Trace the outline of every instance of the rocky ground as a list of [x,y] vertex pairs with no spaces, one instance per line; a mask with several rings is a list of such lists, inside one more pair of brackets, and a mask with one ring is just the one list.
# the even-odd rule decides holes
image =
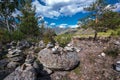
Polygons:
[[84,40],[77,40],[73,43],[77,42],[75,43],[77,44],[73,45],[81,49],[81,51],[77,54],[79,55],[80,63],[79,67],[78,67],[74,70],[69,73],[69,75],[71,78],[71,80],[120,80],[120,72],[119,72],[115,70],[114,69],[113,63],[114,64],[115,64],[117,60],[118,62],[120,59],[120,53],[119,55],[115,57],[106,55],[103,51],[106,50],[107,47],[110,47],[110,45],[109,45],[111,42],[115,44],[115,45],[119,45],[119,50],[120,48],[120,39],[115,40],[111,39],[103,39],[95,41],[94,41],[88,39]]
[[[0,52],[1,57],[0,60],[0,80],[120,80],[120,65],[119,60],[120,62],[120,56],[119,54],[115,57],[108,55],[107,56],[104,50],[105,50],[110,47],[111,47],[110,43],[113,43],[113,45],[117,46],[118,49],[120,49],[120,39],[112,39],[108,38],[100,39],[96,41],[94,41],[90,39],[86,39],[74,38],[67,46],[63,48],[58,45],[60,44],[53,44],[49,43],[46,45],[41,41],[38,43],[31,43],[26,41],[22,41],[16,42],[14,41],[4,46],[4,49],[2,45],[1,47]],[[118,64],[115,63],[118,62]]]

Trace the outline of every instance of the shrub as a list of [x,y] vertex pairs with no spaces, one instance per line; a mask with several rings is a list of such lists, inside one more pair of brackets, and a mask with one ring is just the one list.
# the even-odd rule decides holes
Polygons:
[[43,34],[43,40],[45,43],[46,45],[48,42],[55,43],[54,36],[55,38],[56,34],[55,31],[50,28],[46,28],[44,33]]
[[119,52],[120,54],[120,48],[119,50],[120,46],[119,44],[119,46],[114,44],[113,42],[111,43],[109,43],[109,45],[106,50],[104,50],[105,53],[110,56],[114,57],[118,56]]
[[63,35],[59,35],[55,37],[55,41],[58,42],[61,47],[65,47],[71,40],[72,35],[68,34],[70,35],[66,34],[61,34]]
[[[118,29],[117,30],[117,35],[120,36],[120,28]],[[119,27],[120,27],[120,26],[119,25]]]
[[40,52],[41,49],[42,51],[42,48],[37,48],[33,51],[36,53]]
[[12,40],[20,40],[24,39],[24,34],[18,30],[17,30],[11,33],[13,34],[11,34],[12,36],[11,35]]
[[10,42],[11,40],[11,36],[10,32],[6,31],[8,30],[2,30],[4,31],[2,37],[1,41],[4,43]]

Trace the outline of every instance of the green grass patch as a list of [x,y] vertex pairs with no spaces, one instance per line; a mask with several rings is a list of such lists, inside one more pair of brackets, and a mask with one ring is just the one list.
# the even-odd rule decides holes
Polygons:
[[55,37],[55,41],[58,42],[61,47],[64,47],[70,42],[73,35],[71,34],[61,34],[63,35],[59,35]]
[[79,66],[73,70],[78,76],[80,73],[80,66]]

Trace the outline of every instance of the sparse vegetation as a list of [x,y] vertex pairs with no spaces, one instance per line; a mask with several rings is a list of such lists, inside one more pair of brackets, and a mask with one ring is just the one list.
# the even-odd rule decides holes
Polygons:
[[67,46],[65,45],[67,44],[71,41],[72,35],[68,34],[61,34],[63,35],[59,35],[55,37],[55,41],[59,43],[61,47]]
[[103,51],[108,55],[113,57],[117,57],[120,52],[120,46],[116,45],[114,44],[116,43],[111,42],[113,43],[109,43],[109,46],[107,47],[108,48]]

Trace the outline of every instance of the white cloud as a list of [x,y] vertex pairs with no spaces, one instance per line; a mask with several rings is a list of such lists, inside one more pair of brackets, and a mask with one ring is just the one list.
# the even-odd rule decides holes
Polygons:
[[22,15],[21,11],[20,11],[16,9],[15,10],[12,14],[13,17],[17,17],[18,15],[21,16]]
[[43,3],[45,3],[45,5],[40,4],[38,0],[36,0],[32,3],[34,7],[35,5],[36,7],[36,13],[39,15],[41,15],[45,17],[52,18],[56,18],[60,16],[70,16],[75,14],[79,12],[83,12],[83,8],[90,5],[91,3],[95,1],[96,0],[42,0]]
[[68,24],[61,24],[57,26],[60,28],[67,28],[68,26]]
[[41,4],[40,4],[38,0],[36,0],[31,4],[34,6],[36,6],[36,11],[37,15],[42,15],[42,16],[51,18],[58,17],[60,15],[59,12],[56,11],[52,9],[52,6],[44,6]]
[[56,23],[52,23],[49,25],[53,26],[57,24]]
[[66,3],[72,1],[70,0],[41,0],[45,3],[47,4],[45,5],[54,5],[60,3]]
[[79,26],[77,25],[69,25],[69,28],[77,28]]
[[79,26],[77,25],[71,25],[65,24],[61,24],[57,26],[60,28],[77,28]]
[[120,11],[120,3],[117,3],[113,6],[115,6],[115,10],[114,8],[113,11]]

